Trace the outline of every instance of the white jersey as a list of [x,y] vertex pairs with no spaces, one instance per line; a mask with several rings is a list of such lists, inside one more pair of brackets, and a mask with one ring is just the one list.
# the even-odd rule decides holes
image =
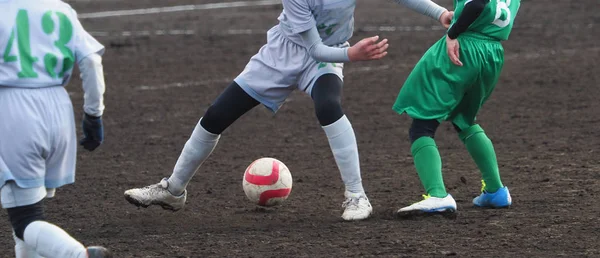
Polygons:
[[356,4],[356,0],[282,0],[284,8],[278,19],[280,21],[279,26],[284,36],[296,44],[302,45],[302,38],[298,34],[307,30],[313,27],[317,27],[324,44],[330,46],[338,45],[344,43],[352,37],[354,28],[354,12]]
[[74,65],[90,54],[95,53],[102,54],[104,47],[90,35],[86,32],[77,18],[76,12],[67,4],[58,0],[0,0],[0,8],[2,15],[0,15],[0,86],[35,88],[54,86],[63,86],[67,84],[73,71]]

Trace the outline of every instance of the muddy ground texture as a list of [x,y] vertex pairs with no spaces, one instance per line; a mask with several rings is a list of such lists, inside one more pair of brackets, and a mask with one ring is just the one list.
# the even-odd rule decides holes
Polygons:
[[[325,136],[316,119],[310,98],[299,92],[293,94],[275,116],[262,107],[254,109],[225,131],[217,148],[190,184],[187,204],[184,210],[174,213],[155,207],[139,209],[124,201],[123,192],[127,189],[152,184],[169,175],[183,146],[203,112],[266,40],[264,32],[276,23],[281,5],[231,8],[103,18],[82,18],[82,22],[107,48],[104,58],[107,85],[105,122],[106,142],[94,153],[79,149],[77,183],[58,190],[56,198],[46,202],[49,220],[61,226],[86,245],[104,245],[112,249],[117,257],[418,257],[445,256],[472,257],[546,257],[551,256],[600,257],[600,166],[597,159],[600,148],[599,54],[600,17],[596,0],[572,1],[524,0],[510,40],[505,43],[506,64],[496,91],[480,114],[479,121],[495,144],[504,183],[509,186],[515,203],[510,209],[486,210],[473,208],[470,201],[480,190],[479,173],[450,125],[444,124],[437,134],[447,188],[458,201],[458,214],[454,220],[437,217],[399,221],[390,215],[393,210],[418,200],[423,191],[413,167],[407,135],[409,120],[390,110],[396,95],[411,69],[428,47],[444,34],[436,22],[414,13],[388,0],[359,1],[356,16],[357,31],[351,43],[375,34],[390,39],[390,55],[381,61],[347,64],[345,71],[344,108],[355,129],[359,145],[364,184],[376,213],[368,221],[349,223],[341,221],[343,187]],[[282,206],[271,209],[258,209],[246,200],[241,187],[243,171],[253,160],[264,156],[276,157],[286,163],[295,178],[291,196]],[[200,4],[217,1],[163,1],[151,0],[128,2],[105,0],[101,1],[70,1],[81,15],[101,11],[185,4]],[[0,257],[15,257],[6,213],[0,215]],[[82,95],[80,81],[76,77],[69,85],[78,119],[81,115]],[[451,9],[452,1],[445,0],[441,4]]]

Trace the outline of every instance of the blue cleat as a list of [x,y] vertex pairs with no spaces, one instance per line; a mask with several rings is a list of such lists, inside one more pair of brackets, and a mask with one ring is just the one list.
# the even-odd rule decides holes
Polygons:
[[485,191],[482,191],[481,195],[473,199],[473,203],[475,206],[489,208],[505,208],[511,206],[512,202],[512,199],[509,192],[508,187],[504,186],[494,193],[489,193]]

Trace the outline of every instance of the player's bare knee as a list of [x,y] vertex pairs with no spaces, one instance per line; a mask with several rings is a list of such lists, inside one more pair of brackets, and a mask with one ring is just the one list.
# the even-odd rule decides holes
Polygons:
[[43,205],[43,200],[39,202],[31,205],[23,206],[12,208],[7,208],[8,216],[16,236],[20,239],[24,241],[24,232],[27,226],[33,222],[43,220],[45,220]]
[[426,137],[435,138],[436,131],[440,124],[437,120],[430,120],[414,119],[409,130],[409,138],[412,144],[418,139],[422,137]]

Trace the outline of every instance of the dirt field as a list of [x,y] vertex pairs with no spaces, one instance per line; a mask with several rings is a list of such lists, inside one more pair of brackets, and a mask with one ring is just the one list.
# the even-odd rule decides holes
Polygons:
[[[215,0],[71,1],[82,17],[82,22],[107,48],[104,58],[107,85],[105,123],[106,143],[93,154],[79,148],[77,183],[58,190],[56,199],[47,201],[47,217],[87,245],[106,245],[119,257],[418,257],[445,256],[472,257],[600,257],[600,165],[598,161],[600,134],[600,69],[600,17],[597,0],[566,1],[524,0],[510,40],[505,43],[506,63],[500,83],[479,117],[479,121],[495,144],[504,184],[509,185],[514,201],[513,208],[502,210],[482,210],[471,207],[471,200],[480,190],[479,173],[450,125],[442,125],[437,138],[443,160],[446,185],[457,201],[459,210],[455,221],[437,217],[412,220],[396,220],[390,215],[393,210],[418,200],[423,191],[413,167],[407,135],[408,119],[393,112],[391,106],[405,78],[426,49],[444,34],[436,22],[387,0],[358,0],[355,36],[351,42],[376,34],[390,39],[390,55],[378,62],[348,64],[345,70],[344,108],[357,133],[365,186],[375,210],[374,217],[364,222],[348,223],[341,220],[343,187],[325,136],[316,119],[310,97],[296,92],[275,116],[262,107],[254,109],[225,131],[217,148],[189,186],[188,202],[184,210],[174,213],[155,207],[139,209],[124,201],[123,193],[126,189],[148,185],[169,175],[182,148],[198,120],[210,103],[243,68],[248,60],[266,41],[264,32],[277,23],[281,5],[255,6],[110,17],[91,17],[93,12],[230,1]],[[286,163],[295,178],[291,196],[283,206],[270,210],[257,209],[245,199],[241,186],[243,171],[253,160],[263,156],[272,156]],[[0,257],[14,257],[10,226],[4,211],[0,215]],[[72,94],[78,119],[81,115],[82,95],[80,81],[76,77],[67,88]],[[452,1],[444,0],[439,3],[452,9]]]

